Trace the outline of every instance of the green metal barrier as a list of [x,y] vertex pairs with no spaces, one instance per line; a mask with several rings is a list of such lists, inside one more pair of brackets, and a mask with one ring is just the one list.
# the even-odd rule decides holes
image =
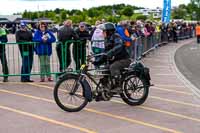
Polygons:
[[[39,44],[35,42],[25,42],[15,43],[11,42],[5,43],[0,43],[0,47],[2,47],[1,58],[2,56],[1,60],[4,67],[0,67],[0,75],[1,77],[14,76],[41,75],[58,75],[64,71],[66,71],[66,69],[71,68],[75,70],[79,70],[81,64],[85,63],[86,59],[86,44],[83,44],[82,41],[78,40],[77,41],[73,40],[68,40],[70,41],[66,41],[64,44],[61,42],[57,42],[52,44],[52,53],[49,57],[50,63],[50,67],[48,71],[49,72],[41,72],[42,63],[49,59],[42,56],[38,56],[33,50],[33,62],[28,60],[27,62],[24,62],[24,58],[28,57],[29,56],[31,51],[29,46],[32,45],[34,51],[35,46]],[[30,72],[31,73],[25,74],[24,74],[22,69],[22,64],[29,67],[28,68]],[[49,53],[48,48],[47,51],[43,51]],[[74,48],[72,48],[72,43]]]
[[86,53],[86,44],[83,44],[82,41],[78,40],[69,40],[64,43],[58,42],[56,46],[56,49],[59,62],[59,71],[61,72],[66,71],[66,69],[70,68],[75,70],[79,70],[81,64],[85,63]]
[[[34,48],[39,44],[35,42],[5,43],[0,43],[0,59],[2,64],[0,67],[0,76],[2,77],[19,76],[30,76],[37,75],[34,78],[38,76],[48,76],[55,75],[55,78],[56,77],[63,72],[69,69],[71,71],[79,71],[80,66],[86,62],[86,55],[90,54],[91,50],[92,51],[91,45],[93,45],[88,40],[87,45],[85,41],[77,40],[69,40],[65,42],[57,42],[52,44],[52,53],[49,57],[39,57],[34,51],[33,55],[33,59],[26,59],[27,57],[30,53],[30,49],[26,47],[30,45]],[[164,39],[162,37],[164,36],[160,33],[155,33],[151,38],[145,37],[141,37],[137,39],[137,47],[133,48],[134,52],[136,58],[142,56],[150,51],[159,44],[163,43]],[[46,60],[47,62],[47,71],[44,71],[40,68],[44,67],[42,65]],[[26,66],[28,72],[24,72],[22,66],[22,64]],[[46,52],[49,53],[48,49]],[[21,47],[22,45],[21,50],[20,49],[20,45]]]
[[[34,51],[33,52],[35,46],[38,44],[34,42],[26,42],[14,43],[8,42],[10,43],[0,43],[0,44],[1,47],[5,47],[5,51],[4,49],[1,54],[5,58],[1,60],[1,64],[2,63],[4,67],[0,67],[0,76],[4,77],[17,76],[26,76],[37,75],[41,75],[40,70],[40,64],[38,55],[36,55]],[[52,46],[53,50],[51,51],[53,51],[52,55],[50,57],[50,66],[51,68],[50,73],[44,73],[45,75],[50,74],[48,75],[55,74],[59,74],[58,68],[59,64],[58,63],[56,54],[54,48],[55,50],[55,45]],[[32,50],[29,49],[30,44],[33,48]],[[32,60],[31,62],[31,57],[28,55],[31,55],[32,52]],[[8,71],[6,73],[6,66]],[[22,66],[23,64],[23,68]]]

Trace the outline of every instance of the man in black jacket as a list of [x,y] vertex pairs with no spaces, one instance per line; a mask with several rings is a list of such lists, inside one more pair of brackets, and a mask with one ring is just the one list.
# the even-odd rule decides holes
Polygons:
[[62,72],[69,66],[71,62],[70,49],[71,42],[66,42],[69,41],[73,39],[78,39],[78,36],[74,30],[73,31],[72,25],[72,21],[70,20],[66,20],[63,27],[59,29],[57,37],[58,37],[58,41],[62,43],[58,43],[56,47],[57,54],[59,59],[60,68],[60,72]]
[[107,61],[106,58],[112,59],[109,62],[110,65],[109,66],[110,71],[115,83],[115,88],[120,87],[121,87],[121,82],[120,84],[121,79],[120,75],[121,73],[120,71],[124,68],[128,67],[129,66],[131,62],[130,57],[122,40],[119,34],[115,33],[115,26],[111,23],[105,23],[104,26],[104,31],[106,52],[105,55],[101,56],[99,59],[94,61],[93,64],[96,65],[101,65],[101,64],[106,62]]
[[[33,80],[30,80],[30,75],[32,67],[33,59],[33,47],[34,47],[32,43],[28,43],[22,44],[25,42],[32,42],[32,32],[28,30],[25,23],[23,21],[20,25],[20,29],[16,32],[16,42],[18,43],[22,43],[18,45],[19,47],[20,53],[22,58],[22,62],[21,73],[22,74],[21,78],[21,82],[33,82]],[[22,75],[25,74],[27,75]]]
[[4,43],[7,43],[8,39],[7,40],[7,35],[6,31],[3,27],[3,25],[0,25],[0,43],[1,43],[3,44],[0,44],[0,57],[2,65],[2,70],[4,75],[7,75],[5,76],[4,77],[3,82],[8,82],[8,76],[7,76],[9,72],[8,69],[7,60],[6,55],[5,51],[6,53],[5,44]]
[[73,48],[73,56],[76,63],[76,70],[79,70],[80,69],[80,65],[86,63],[86,44],[88,39],[89,41],[90,37],[89,31],[86,30],[86,26],[84,22],[82,22],[79,25],[79,27],[76,31],[76,32],[79,37],[80,43],[74,43]]

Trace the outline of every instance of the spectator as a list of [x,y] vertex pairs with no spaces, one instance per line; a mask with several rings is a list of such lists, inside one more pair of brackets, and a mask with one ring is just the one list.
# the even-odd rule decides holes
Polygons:
[[64,22],[64,26],[59,29],[58,32],[58,41],[62,43],[58,43],[56,47],[57,54],[59,59],[60,68],[60,72],[62,72],[70,65],[71,61],[70,48],[71,42],[66,42],[73,39],[78,39],[78,36],[74,30],[73,30],[72,26],[72,22],[71,20],[67,20]]
[[106,23],[106,21],[107,20],[103,19],[101,21],[102,24]]
[[197,43],[200,43],[200,23],[198,21],[196,28],[196,33],[197,39]]
[[103,24],[101,24],[97,26],[96,30],[95,30],[93,35],[92,38],[92,50],[94,54],[98,54],[104,52],[105,50],[104,39],[103,28]]
[[155,33],[155,31],[156,27],[154,23],[150,22],[149,33],[150,31],[150,39],[151,47],[154,47],[155,45],[155,37],[154,39],[155,35],[154,37]]
[[132,40],[130,34],[128,30],[128,25],[126,21],[122,21],[121,20],[120,25],[118,25],[116,29],[117,31],[117,32],[125,43],[126,48],[130,56],[132,55],[131,51],[132,47],[131,48],[132,44],[131,46],[132,42]]
[[80,69],[80,65],[86,63],[86,58],[85,60],[86,54],[86,44],[88,39],[89,41],[90,36],[89,32],[86,30],[86,26],[84,22],[82,22],[79,24],[79,28],[76,31],[77,35],[78,35],[81,42],[79,43],[74,43],[73,48],[73,56],[76,63],[76,70],[79,70]]
[[161,42],[167,42],[168,41],[167,38],[167,27],[165,23],[162,23],[161,28]]
[[145,37],[149,37],[151,33],[150,32],[150,27],[148,23],[146,23],[144,27],[144,33]]
[[144,33],[142,32],[141,27],[142,26],[139,25],[135,26],[135,30],[133,30],[133,34],[132,35],[135,39],[136,37],[136,40],[133,48],[135,49],[132,49],[137,51],[133,52],[134,55],[131,56],[135,59],[137,59],[139,57],[143,56],[142,55],[143,48],[142,39],[144,37]]
[[4,76],[5,74],[3,81],[4,82],[8,82],[8,72],[9,74],[8,68],[6,55],[5,51],[6,52],[5,46],[5,42],[6,44],[8,40],[7,37],[7,35],[6,30],[2,27],[4,26],[0,25],[0,43],[3,43],[1,44],[0,45],[0,57],[2,65],[2,69]]
[[90,40],[91,40],[95,30],[96,30],[97,26],[101,24],[101,21],[97,20],[95,23],[95,26],[92,30],[90,34],[91,36]]
[[40,64],[41,82],[45,82],[45,75],[47,76],[48,80],[49,81],[53,81],[51,77],[50,70],[50,57],[52,53],[52,43],[56,41],[55,37],[52,32],[50,32],[47,28],[47,24],[43,22],[40,22],[39,27],[39,28],[35,33],[33,39],[33,41],[38,42],[35,47],[36,54],[39,56]]
[[12,34],[15,34],[16,32],[16,25],[14,23],[11,28],[12,28],[11,31],[12,29]]
[[177,25],[178,24],[174,23],[172,25],[172,31],[173,37],[173,41],[177,43],[178,42],[177,29]]
[[[17,45],[19,46],[20,53],[22,58],[21,76],[21,82],[33,82],[33,80],[30,80],[30,75],[29,75],[31,72],[33,60],[33,46],[34,48],[33,44],[27,43],[29,44],[24,43],[26,44],[21,44]],[[19,43],[28,42],[32,42],[33,37],[32,36],[32,32],[28,30],[25,23],[21,21],[20,28],[16,33],[16,42]],[[28,75],[23,75],[26,74]]]

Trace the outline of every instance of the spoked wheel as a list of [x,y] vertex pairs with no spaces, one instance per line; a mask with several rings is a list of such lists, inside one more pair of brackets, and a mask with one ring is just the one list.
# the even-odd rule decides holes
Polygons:
[[123,83],[123,93],[121,93],[121,97],[125,103],[126,103],[133,106],[140,105],[144,103],[148,96],[149,91],[149,87],[144,79],[141,79],[141,78],[134,75],[132,75],[128,77]]
[[[54,91],[54,98],[58,106],[62,109],[69,112],[76,112],[81,110],[87,105],[88,101],[84,96],[84,90],[83,85],[79,82],[78,81],[78,76],[72,75],[68,75],[58,81],[55,86]],[[75,92],[72,91],[75,89]]]

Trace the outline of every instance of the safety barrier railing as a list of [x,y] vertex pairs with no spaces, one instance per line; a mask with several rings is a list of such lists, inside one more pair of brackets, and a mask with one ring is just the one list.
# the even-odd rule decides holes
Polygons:
[[177,31],[177,36],[179,40],[185,39],[193,37],[193,31],[195,30],[191,29],[187,29],[189,28],[185,29],[187,28],[180,30]]
[[[2,67],[0,67],[0,76],[4,77],[11,76],[28,76],[32,75],[45,76],[58,75],[64,71],[68,70],[71,71],[78,71],[81,65],[86,62],[86,55],[90,54],[92,50],[91,41],[86,42],[82,40],[71,40],[64,42],[57,42],[52,44],[52,50],[48,51],[48,49],[44,49],[44,53],[47,55],[46,57],[38,56],[35,52],[36,47],[39,47],[39,44],[35,42],[30,42],[10,43],[12,42],[4,43],[0,43],[0,47],[1,49],[0,53],[1,57]],[[159,46],[163,44],[168,43],[168,33],[155,33],[150,36],[146,37],[138,37],[131,48],[131,57],[135,59],[141,57],[145,55]],[[190,33],[183,34],[179,34],[179,37],[184,37],[190,35]],[[33,48],[31,51],[29,46],[32,46]],[[29,55],[34,58],[26,57]],[[30,52],[33,52],[32,55],[30,55]],[[52,54],[48,55],[49,51]],[[43,69],[46,67],[47,71]],[[19,49],[21,45],[21,50]]]
[[[29,76],[34,75],[51,77],[53,75],[58,75],[67,69],[67,67],[75,67],[73,66],[68,66],[72,63],[69,62],[69,57],[72,61],[71,57],[75,52],[73,54],[71,44],[75,44],[79,46],[79,47],[83,47],[80,45],[78,45],[81,41],[76,41],[70,40],[64,43],[60,42],[57,42],[52,44],[52,50],[47,47],[43,46],[40,47],[40,44],[36,42],[17,42],[0,43],[0,49],[1,47],[0,56],[1,62],[2,64],[0,68],[0,75],[1,77],[20,76]],[[78,62],[78,57],[73,58],[74,62]],[[40,49],[41,47],[41,51],[37,51],[38,47]],[[85,54],[83,57],[81,52],[81,57],[85,58]],[[62,51],[59,51],[59,45],[60,46],[60,50]],[[67,49],[69,48],[70,50]],[[80,53],[75,53],[78,54]]]
[[[136,59],[141,58],[141,57],[146,55],[147,54],[151,51],[156,49],[159,46],[167,43],[171,40],[169,39],[173,39],[173,36],[169,36],[169,33],[165,32],[157,32],[152,35],[147,37],[141,37],[137,38],[135,42],[134,43],[134,49],[132,53],[132,55],[134,54],[133,58]],[[187,39],[193,37],[193,32],[192,30],[188,30],[183,34],[179,34],[177,35],[178,39]]]

